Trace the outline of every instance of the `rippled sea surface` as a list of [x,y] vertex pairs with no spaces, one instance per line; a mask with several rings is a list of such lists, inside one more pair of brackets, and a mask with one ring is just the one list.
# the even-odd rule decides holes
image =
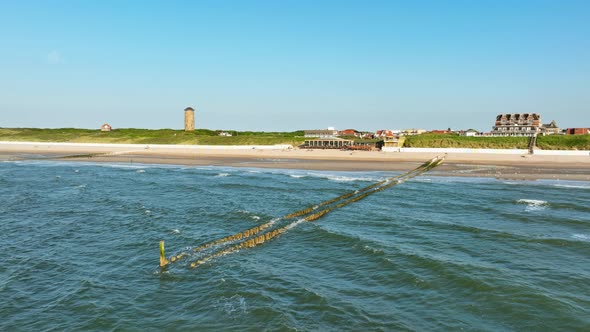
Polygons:
[[195,255],[161,272],[158,266],[158,241],[165,240],[169,255],[250,228],[395,174],[387,172],[333,172],[237,168],[94,164],[49,162],[2,162],[0,170],[0,330],[313,330],[330,331],[353,330],[587,330],[590,326],[590,182],[545,181],[514,182],[491,179],[438,177],[429,173],[336,210],[314,222],[302,223],[260,246],[216,258],[192,270],[188,265],[201,256]]

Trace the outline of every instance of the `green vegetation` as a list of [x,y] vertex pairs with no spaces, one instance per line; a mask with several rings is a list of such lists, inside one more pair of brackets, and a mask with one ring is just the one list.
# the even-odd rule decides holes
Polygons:
[[527,149],[528,145],[528,137],[467,137],[456,134],[423,134],[421,135],[407,136],[403,147],[432,148],[479,148],[502,149]]
[[[141,129],[116,129],[110,132],[102,132],[98,130],[68,128],[50,129],[25,128],[0,128],[0,141],[70,142],[75,143],[120,143],[143,144],[179,144],[202,145],[259,145],[290,144],[296,146],[300,145],[305,141],[303,131],[287,132],[252,132],[224,131],[233,135],[229,137],[219,135],[220,131],[198,129],[192,132],[187,132],[183,130],[161,129],[157,130]],[[455,134],[423,134],[421,135],[407,136],[403,147],[438,148],[482,148],[505,149],[528,149],[528,137],[466,137]],[[537,148],[549,150],[590,150],[590,135],[552,135],[550,136],[539,136],[537,142]]]
[[[466,137],[455,134],[421,134],[423,135],[407,136],[404,147],[418,147],[423,148],[427,147],[434,148],[480,148],[503,149],[528,149],[528,137]],[[590,135],[551,135],[549,136],[538,136],[537,141],[537,147],[546,150],[590,150]]]
[[215,131],[203,129],[198,129],[192,132],[186,132],[182,130],[163,129],[155,130],[126,128],[128,129],[116,129],[110,132],[103,132],[98,130],[67,128],[51,129],[23,128],[0,128],[0,141],[7,141],[65,142],[78,143],[118,143],[141,144],[182,144],[205,145],[262,145],[285,144],[299,145],[304,142],[303,131],[287,132],[250,132],[224,131],[234,135],[230,137],[219,136],[219,131]]
[[546,150],[590,150],[590,135],[551,135],[549,136],[539,136],[537,139],[537,147]]

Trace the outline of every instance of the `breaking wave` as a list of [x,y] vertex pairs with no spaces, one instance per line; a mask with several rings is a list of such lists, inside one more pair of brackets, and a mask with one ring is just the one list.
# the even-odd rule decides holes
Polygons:
[[540,206],[547,205],[548,203],[547,201],[531,199],[519,199],[517,202],[517,203],[530,205],[531,206]]
[[590,189],[590,185],[575,185],[559,184],[555,184],[553,185],[554,187],[565,188],[583,189]]
[[543,210],[548,206],[548,202],[547,201],[531,199],[520,199],[516,201],[516,203],[521,204],[526,204],[525,211],[528,211]]
[[572,238],[585,241],[590,241],[590,235],[586,234],[574,234],[573,233]]

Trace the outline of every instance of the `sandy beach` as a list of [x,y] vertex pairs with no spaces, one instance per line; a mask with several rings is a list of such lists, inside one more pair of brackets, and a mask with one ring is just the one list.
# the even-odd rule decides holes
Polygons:
[[[214,147],[192,146],[186,147],[157,145],[48,143],[32,142],[0,142],[0,160],[35,160],[42,159],[93,162],[161,164],[230,166],[235,167],[253,167],[322,170],[353,171],[402,171],[411,169],[419,164],[444,152],[393,152],[371,151],[308,150],[289,148],[285,146],[251,147]],[[445,176],[472,176],[519,180],[550,179],[590,181],[590,156],[536,155],[505,153],[452,153],[446,153],[445,163],[433,174]],[[77,155],[83,156],[64,158]]]

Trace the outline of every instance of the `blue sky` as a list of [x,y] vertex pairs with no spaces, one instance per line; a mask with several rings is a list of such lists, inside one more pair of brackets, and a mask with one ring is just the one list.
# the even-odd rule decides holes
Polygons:
[[590,1],[222,1],[0,1],[0,127],[68,127],[97,128],[106,121],[116,128],[182,128],[184,107],[191,106],[196,109],[197,128],[250,130],[290,130],[332,127],[368,130],[419,127],[429,129],[453,128],[489,130],[497,113],[539,112],[546,123],[555,118],[561,127],[590,126]]

